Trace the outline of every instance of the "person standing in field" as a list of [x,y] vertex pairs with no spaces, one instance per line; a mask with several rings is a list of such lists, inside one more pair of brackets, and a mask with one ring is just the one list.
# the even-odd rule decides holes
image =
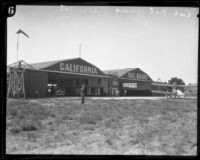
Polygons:
[[83,84],[81,88],[81,104],[84,104],[85,91],[85,85]]
[[124,91],[124,96],[126,96],[127,95],[127,91],[125,89]]
[[51,94],[51,88],[49,86],[48,91],[48,95],[50,98]]

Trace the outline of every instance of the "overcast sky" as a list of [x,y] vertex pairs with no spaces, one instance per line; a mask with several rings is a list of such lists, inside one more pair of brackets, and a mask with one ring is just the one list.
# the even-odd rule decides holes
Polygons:
[[155,82],[159,77],[163,82],[167,81],[172,77],[176,76],[183,79],[187,84],[197,82],[198,31],[198,19],[196,16],[199,12],[198,8],[162,7],[122,7],[106,6],[102,7],[98,6],[93,7],[81,6],[17,6],[15,15],[8,19],[8,35],[7,40],[8,46],[7,59],[7,63],[10,64],[17,61],[17,32],[20,28],[30,36],[30,39],[21,34],[19,40],[18,60],[22,59],[28,63],[33,63],[45,61],[58,60],[79,57],[79,45],[81,42],[81,58],[97,66],[102,70],[126,68],[139,68],[148,74]]

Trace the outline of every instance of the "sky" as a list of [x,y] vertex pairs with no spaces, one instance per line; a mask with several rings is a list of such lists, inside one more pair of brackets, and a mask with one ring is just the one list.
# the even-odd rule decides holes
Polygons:
[[[19,60],[23,60],[29,64],[34,63],[48,61],[76,58],[80,56],[87,61],[93,64],[102,70],[130,68],[139,68],[149,75],[155,81],[159,80],[166,82],[173,77],[181,78],[186,83],[197,83],[198,45],[198,20],[197,15],[199,12],[198,8],[176,7],[128,7],[106,6],[68,6],[64,5],[50,6],[33,6],[17,5],[15,16],[7,18],[7,64],[11,64]],[[29,38],[20,33],[18,38],[16,33],[20,28],[31,37]],[[17,38],[18,40],[18,53],[17,50]],[[78,53],[81,49],[81,54]]]

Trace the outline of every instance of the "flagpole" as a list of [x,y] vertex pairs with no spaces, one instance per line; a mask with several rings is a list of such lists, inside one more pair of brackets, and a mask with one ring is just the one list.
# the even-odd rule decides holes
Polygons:
[[81,58],[81,42],[79,45],[79,58]]
[[17,36],[17,63],[18,61],[18,56],[19,44],[19,33]]

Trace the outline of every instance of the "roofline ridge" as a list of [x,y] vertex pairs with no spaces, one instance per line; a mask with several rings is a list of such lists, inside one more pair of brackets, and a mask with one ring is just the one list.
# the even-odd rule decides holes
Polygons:
[[79,57],[77,58],[64,59],[60,60],[48,61],[35,63],[31,63],[31,65],[34,65],[42,63],[46,63],[55,62],[51,64],[44,67],[43,68],[49,67],[56,64],[61,61],[67,61],[72,60],[79,59]]
[[120,76],[121,77],[122,77],[129,72],[135,70],[139,68],[128,68],[126,69],[131,69]]
[[79,59],[77,58],[72,58],[68,59],[65,59],[55,60],[45,61],[41,62],[31,63],[29,64],[34,64],[43,63],[54,62],[55,61],[55,62],[67,60]]

